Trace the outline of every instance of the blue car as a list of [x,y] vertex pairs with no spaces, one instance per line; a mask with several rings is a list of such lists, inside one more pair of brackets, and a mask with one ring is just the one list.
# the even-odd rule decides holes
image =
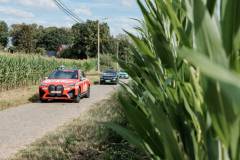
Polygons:
[[107,70],[103,72],[100,78],[100,84],[117,84],[119,80],[117,72],[114,70]]

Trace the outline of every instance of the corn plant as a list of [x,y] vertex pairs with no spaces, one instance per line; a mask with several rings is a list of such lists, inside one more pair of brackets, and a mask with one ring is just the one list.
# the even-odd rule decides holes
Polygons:
[[86,71],[93,69],[96,65],[96,63],[95,59],[81,61],[75,60],[61,59],[51,58],[47,58],[39,56],[29,55],[24,55],[20,54],[16,55],[4,54],[0,54],[0,89],[3,90],[10,89],[18,87],[36,84],[40,81],[39,80],[46,76],[51,72],[56,69],[61,65],[63,65],[67,67],[68,68],[78,68],[83,70]]
[[[240,41],[240,0],[234,0],[147,0],[143,1],[137,0],[139,7],[141,10],[144,18],[141,27],[136,28],[140,34],[136,35],[128,33],[134,43],[131,50],[132,62],[127,63],[119,61],[121,67],[127,71],[132,79],[131,83],[127,84],[123,84],[125,91],[120,94],[120,100],[133,130],[129,130],[113,124],[109,124],[109,126],[146,153],[150,159],[186,160],[240,160],[240,101],[238,96],[240,95],[239,57]],[[221,5],[218,9],[217,4]]]

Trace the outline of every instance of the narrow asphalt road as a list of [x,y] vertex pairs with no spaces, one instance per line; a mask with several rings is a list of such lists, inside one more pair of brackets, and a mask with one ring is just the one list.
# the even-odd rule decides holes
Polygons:
[[79,104],[63,102],[39,103],[32,103],[13,108],[6,110],[0,112],[0,160],[6,159],[37,139],[42,137],[48,132],[53,131],[65,123],[70,121],[75,118],[79,117],[80,113],[84,112],[91,108],[94,104],[99,102],[109,97],[114,91],[118,87],[111,85],[106,85],[102,86],[98,85],[91,88],[91,98],[87,99],[82,99]]

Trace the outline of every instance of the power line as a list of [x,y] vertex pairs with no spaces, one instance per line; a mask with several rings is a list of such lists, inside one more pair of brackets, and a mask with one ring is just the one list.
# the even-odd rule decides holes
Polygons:
[[59,0],[54,0],[55,4],[64,12],[74,20],[74,21],[82,23],[81,22],[83,21],[75,14],[65,5]]
[[73,9],[71,9],[64,4],[61,0],[57,0],[64,8],[76,18],[78,19],[78,21],[82,22],[82,19],[76,14],[71,10]]
[[66,14],[71,17],[74,21],[78,23],[82,23],[83,22],[80,17],[70,10],[64,3],[59,0],[53,0],[55,4],[56,4],[59,9],[60,9]]

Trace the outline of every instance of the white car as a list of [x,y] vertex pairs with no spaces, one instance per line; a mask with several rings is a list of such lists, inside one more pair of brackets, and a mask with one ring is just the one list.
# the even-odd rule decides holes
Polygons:
[[118,77],[121,79],[129,79],[129,75],[124,71],[119,71],[118,73]]

